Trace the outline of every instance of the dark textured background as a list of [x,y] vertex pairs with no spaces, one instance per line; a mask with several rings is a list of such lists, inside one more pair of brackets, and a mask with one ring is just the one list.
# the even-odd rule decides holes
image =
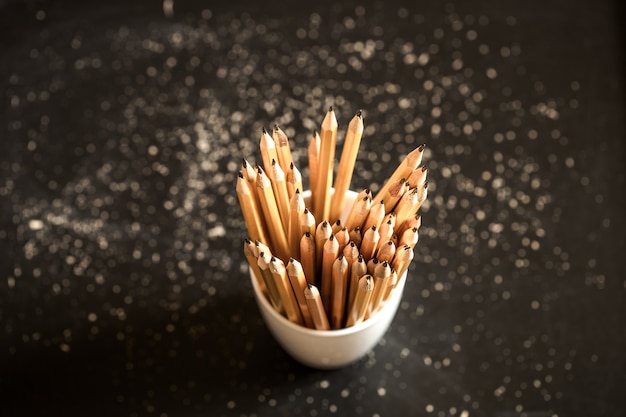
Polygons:
[[[286,2],[174,2],[173,16],[157,1],[83,3],[71,1],[2,1],[0,8],[0,415],[211,416],[327,415],[398,416],[622,416],[625,408],[624,144],[623,45],[619,43],[623,16],[618,6],[606,1],[398,1]],[[378,187],[407,152],[425,141],[430,190],[416,253],[401,306],[389,332],[369,356],[344,369],[325,373],[300,366],[283,352],[264,327],[253,298],[240,243],[245,234],[233,186],[242,156],[257,162],[259,129],[279,123],[290,137],[299,165],[306,176],[306,144],[330,104],[336,109],[341,130],[359,108],[364,110],[366,127],[353,188]]]

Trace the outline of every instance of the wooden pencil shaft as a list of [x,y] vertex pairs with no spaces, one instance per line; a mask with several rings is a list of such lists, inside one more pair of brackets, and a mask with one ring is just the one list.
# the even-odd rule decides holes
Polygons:
[[316,251],[315,242],[312,235],[307,232],[302,236],[300,244],[300,248],[301,262],[306,279],[308,284],[315,284],[316,280]]
[[316,329],[321,330],[330,330],[330,326],[323,302],[319,291],[316,286],[309,284],[305,292],[305,298],[313,321]]
[[303,321],[305,325],[310,328],[315,328],[306,300],[304,293],[308,285],[301,264],[295,259],[291,258],[286,267],[288,277],[295,295],[298,306],[299,306]]
[[308,153],[309,181],[309,188],[311,191],[311,195],[309,205],[310,207],[314,207],[315,203],[315,194],[317,191],[317,185],[319,173],[320,141],[320,137],[317,131],[313,132],[307,151]]
[[278,159],[280,166],[286,173],[293,162],[293,159],[287,135],[284,132],[278,125],[274,125],[272,133],[272,139],[274,140]]
[[260,148],[263,165],[263,167],[267,175],[272,179],[272,160],[278,160],[278,156],[276,150],[275,142],[263,127],[260,142]]
[[[376,195],[372,202],[376,203],[383,199],[389,187],[395,182],[403,178],[407,178],[413,171],[416,168],[420,165],[425,145],[421,145],[409,153],[399,165]],[[391,210],[391,207],[387,208]]]
[[335,154],[337,130],[337,122],[334,111],[330,108],[321,125],[320,142],[319,173],[317,187],[315,191],[314,206],[315,217],[319,219],[329,219],[331,198],[330,191],[332,186],[334,170]]
[[350,327],[360,323],[364,320],[375,286],[371,275],[364,275],[359,280],[356,286],[357,288],[354,301],[348,311],[348,316],[346,322],[346,327]]
[[321,281],[321,290],[322,300],[327,310],[327,315],[330,316],[331,296],[331,287],[332,267],[334,262],[338,256],[339,252],[338,244],[333,234],[324,244],[322,255],[322,264],[321,275],[319,278]]
[[337,174],[334,185],[335,194],[333,194],[330,220],[337,220],[340,216],[346,196],[346,192],[349,188],[353,175],[354,168],[364,128],[363,123],[362,113],[360,110],[349,123],[343,148],[338,167]]
[[336,329],[341,328],[344,320],[344,312],[346,300],[348,284],[348,263],[343,255],[339,255],[333,264],[331,280],[331,328]]
[[281,260],[275,257],[272,257],[269,264],[269,268],[278,290],[287,318],[294,323],[301,324],[303,323],[301,314],[291,285],[288,278],[284,264]]

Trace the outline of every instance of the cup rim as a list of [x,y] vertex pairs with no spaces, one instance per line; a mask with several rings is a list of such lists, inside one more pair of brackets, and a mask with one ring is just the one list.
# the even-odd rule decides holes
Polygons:
[[407,271],[401,276],[396,286],[384,306],[371,317],[353,326],[339,329],[323,330],[312,329],[292,322],[276,311],[261,291],[253,272],[250,268],[250,276],[256,299],[263,305],[263,309],[267,311],[270,315],[282,325],[290,329],[303,335],[327,338],[332,338],[351,335],[374,325],[385,317],[385,311],[393,306],[395,298],[401,297],[403,292],[407,277]]

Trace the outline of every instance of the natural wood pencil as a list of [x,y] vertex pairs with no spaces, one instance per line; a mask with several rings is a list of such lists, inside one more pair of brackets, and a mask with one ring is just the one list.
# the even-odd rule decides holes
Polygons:
[[276,123],[273,128],[272,135],[272,139],[274,140],[279,163],[284,172],[288,172],[289,168],[293,162],[293,159],[290,146],[288,137],[280,127]]
[[285,174],[281,167],[276,160],[272,160],[273,181],[271,181],[272,187],[277,204],[283,228],[286,234],[288,232],[290,218],[289,211],[289,205],[290,203],[288,194]]
[[385,216],[385,203],[383,199],[380,202],[371,206],[367,217],[363,225],[363,229],[366,230],[370,229],[372,226],[376,226],[376,228],[379,228]]
[[[396,182],[403,178],[406,178],[420,165],[425,147],[426,145],[422,144],[409,153],[399,165],[373,199],[373,203],[376,203],[383,199],[389,187]],[[392,207],[387,207],[388,211],[392,209]]]
[[309,145],[307,149],[308,156],[309,176],[309,187],[311,194],[310,198],[309,207],[314,207],[315,201],[315,194],[317,190],[317,185],[319,173],[320,144],[320,137],[318,132],[314,131],[312,134]]
[[409,190],[410,183],[403,178],[391,185],[390,186],[381,200],[381,201],[385,201],[386,209],[387,214],[391,212],[396,208],[397,204],[401,199],[404,194]]
[[349,234],[347,228],[343,227],[343,228],[335,233],[335,237],[337,240],[340,254],[341,253],[342,253],[344,249],[348,244],[350,240]]
[[378,260],[381,262],[390,262],[392,261],[396,251],[396,246],[392,240],[389,240],[384,243],[380,245],[376,255]]
[[316,269],[316,273],[321,273],[322,269],[322,263],[323,251],[324,245],[328,239],[332,234],[332,228],[328,221],[324,220],[318,224],[314,237],[315,238],[316,256],[316,263],[315,261]]
[[366,318],[371,316],[380,309],[383,303],[384,296],[386,293],[388,284],[392,274],[392,269],[388,262],[382,262],[376,266],[373,274],[375,287],[366,314]]
[[339,254],[339,248],[338,243],[333,234],[324,243],[322,254],[322,266],[320,279],[321,281],[321,289],[322,299],[327,310],[327,315],[330,316],[331,296],[331,288],[332,266]]
[[330,330],[330,326],[321,295],[318,290],[316,286],[309,284],[306,289],[304,293],[305,297],[312,319],[317,330]]
[[331,197],[330,193],[333,181],[337,131],[338,125],[334,110],[330,107],[322,123],[320,133],[319,175],[316,187],[314,201],[314,213],[316,218],[321,219],[329,219]]
[[383,301],[383,305],[390,297],[393,291],[396,287],[399,281],[399,276],[396,270],[392,269],[392,275],[386,286],[384,293],[382,303]]
[[368,261],[374,257],[376,252],[377,246],[380,239],[380,235],[376,227],[377,226],[373,226],[366,230],[363,236],[361,244],[361,249],[360,251],[366,261]]
[[369,197],[366,196],[359,200],[355,200],[355,201],[349,213],[346,221],[345,226],[348,230],[352,230],[358,227],[364,230],[363,225],[369,213],[371,205],[371,201]]
[[273,180],[272,160],[278,160],[275,142],[266,130],[262,128],[260,143],[260,148],[263,165],[263,169],[270,179]]
[[270,261],[272,257],[271,254],[264,252],[260,252],[258,256],[257,262],[262,278],[266,285],[266,287],[270,296],[270,301],[277,312],[284,314],[285,311],[283,302],[277,286],[269,267]]
[[341,328],[344,318],[344,312],[347,295],[349,265],[343,254],[339,254],[332,267],[331,284],[331,312],[330,316],[331,328],[336,329]]
[[356,288],[354,300],[348,312],[346,323],[346,327],[351,327],[362,322],[363,321],[374,290],[375,289],[374,280],[372,276],[368,274],[361,277],[355,286]]
[[350,239],[359,247],[360,247],[362,241],[362,237],[361,228],[357,226],[349,232]]
[[395,210],[396,214],[396,222],[401,228],[404,222],[404,221],[412,217],[417,210],[419,200],[418,199],[418,189],[412,188],[403,195],[402,199],[398,203]]
[[316,250],[314,237],[309,233],[311,232],[306,232],[302,237],[300,243],[300,250],[301,262],[306,279],[309,284],[316,284]]
[[302,234],[300,226],[300,218],[306,207],[299,189],[291,198],[290,202],[289,219],[289,246],[291,251],[291,255],[296,257],[296,259],[300,259],[300,243]]
[[425,165],[421,165],[415,169],[410,175],[407,180],[411,185],[411,187],[419,187],[424,184],[427,178],[427,173],[428,169]]
[[258,205],[256,189],[251,187],[250,183],[245,179],[244,175],[240,172],[236,187],[236,191],[248,233],[252,240],[268,241],[268,233],[265,226],[265,222],[263,221],[262,210]]
[[286,266],[287,273],[301,313],[305,326],[311,328],[315,328],[306,300],[304,293],[308,285],[301,263],[293,258],[291,258]]
[[298,189],[301,193],[303,190],[302,177],[301,173],[292,162],[287,172],[286,177],[287,189],[290,199],[293,195]]
[[268,228],[268,232],[270,240],[273,250],[278,257],[288,259],[289,247],[285,231],[283,228],[277,203],[275,199],[270,180],[259,166],[257,174],[257,191],[263,215],[263,222]]
[[314,236],[316,229],[316,221],[313,215],[306,207],[300,216],[300,234],[301,236],[308,232]]
[[250,183],[252,187],[254,187],[256,183],[256,170],[244,157],[242,160],[242,167],[241,171],[246,180]]
[[362,255],[359,254],[356,260],[352,262],[350,273],[350,280],[348,292],[349,292],[348,303],[348,312],[352,309],[358,286],[358,283],[361,278],[368,273],[366,261],[364,260]]
[[410,246],[406,245],[397,249],[392,262],[392,268],[397,271],[398,275],[401,276],[407,271],[411,263],[414,258],[414,250]]
[[243,251],[246,258],[250,267],[255,278],[264,295],[269,298],[269,293],[260,269],[258,265],[258,254],[255,249],[256,249],[254,244],[249,238],[245,238],[243,242]]
[[382,223],[379,229],[380,239],[380,240],[384,242],[390,240],[393,235],[394,231],[394,224],[395,223],[390,220],[387,221]]
[[350,122],[347,130],[342,152],[339,163],[336,178],[334,184],[334,194],[332,198],[331,214],[330,217],[331,221],[339,219],[343,208],[346,192],[349,188],[353,175],[354,168],[364,128],[363,121],[362,112],[359,110]]
[[302,316],[296,300],[295,295],[287,274],[283,261],[275,257],[271,257],[269,264],[269,269],[276,284],[287,318],[294,323],[301,324],[303,323]]
[[398,242],[398,246],[404,246],[406,245],[414,248],[417,243],[419,238],[418,229],[416,228],[411,228],[404,231],[400,237]]

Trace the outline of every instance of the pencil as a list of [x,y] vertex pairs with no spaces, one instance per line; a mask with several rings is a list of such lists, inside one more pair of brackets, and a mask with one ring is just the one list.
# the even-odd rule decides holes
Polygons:
[[411,217],[417,210],[419,200],[418,199],[418,189],[412,188],[404,194],[402,198],[398,203],[395,210],[396,214],[396,221],[398,225],[402,226],[405,220]]
[[397,271],[392,268],[392,273],[391,277],[388,282],[383,295],[383,301],[382,299],[383,305],[389,299],[393,291],[397,285],[399,280],[399,276],[397,272]]
[[316,230],[316,223],[315,219],[313,215],[306,207],[300,216],[300,236],[301,236],[308,232],[312,235],[314,235]]
[[333,234],[324,243],[322,254],[321,285],[322,300],[327,310],[327,315],[330,316],[331,296],[331,287],[332,267],[335,260],[339,254],[339,250],[338,243]]
[[398,242],[398,246],[409,246],[413,249],[417,243],[419,238],[418,229],[416,228],[411,228],[404,231],[400,237]]
[[275,257],[271,257],[269,264],[269,269],[276,284],[287,318],[294,323],[301,324],[303,323],[301,313],[296,301],[294,292],[287,276],[286,269],[283,261]]
[[351,266],[354,261],[358,258],[359,254],[359,249],[357,245],[352,241],[350,241],[345,247],[342,252],[342,253],[346,259],[350,266]]
[[300,243],[300,250],[301,262],[306,279],[309,284],[315,284],[316,280],[316,250],[314,237],[309,233],[311,232],[306,232],[302,237]]
[[300,226],[300,218],[306,207],[299,189],[291,198],[290,202],[289,219],[289,244],[292,256],[295,256],[298,260],[300,257],[300,242],[302,234]]
[[387,210],[387,213],[391,212],[396,206],[402,197],[410,187],[410,183],[403,178],[398,181],[390,185],[385,194],[381,199],[381,201],[385,201]]
[[270,296],[270,302],[274,307],[276,311],[282,314],[285,312],[284,308],[283,301],[277,287],[276,282],[273,277],[269,268],[269,264],[272,256],[268,253],[264,252],[260,252],[257,260],[257,264],[261,272],[261,276],[266,285],[266,287]]
[[271,183],[274,196],[276,200],[283,228],[286,234],[289,227],[289,203],[290,203],[288,194],[285,174],[278,162],[275,159],[271,161],[273,174]]
[[414,257],[414,251],[410,246],[406,245],[397,249],[392,262],[392,268],[397,271],[398,275],[401,276],[407,271]]
[[249,239],[245,237],[243,244],[243,251],[249,265],[253,272],[253,274],[263,293],[269,298],[269,293],[258,265],[258,255],[256,252],[254,243]]
[[315,199],[315,194],[317,189],[317,185],[319,173],[320,142],[320,137],[318,132],[315,130],[312,134],[309,145],[307,149],[308,156],[309,176],[309,187],[311,194],[309,205],[310,207],[314,207]]
[[372,226],[376,226],[376,228],[379,228],[385,216],[385,204],[383,199],[380,202],[371,206],[368,215],[365,220],[363,225],[363,229],[366,230],[370,229]]
[[377,246],[380,239],[380,235],[376,227],[377,226],[373,226],[364,232],[362,241],[361,246],[361,253],[366,261],[368,261],[373,258],[376,252]]
[[315,271],[322,271],[322,260],[324,244],[332,234],[332,230],[331,226],[328,221],[324,220],[317,226],[314,238],[315,238],[316,256],[317,258],[315,263],[316,267]]
[[340,254],[348,244],[350,240],[349,234],[347,228],[343,227],[343,228],[335,233],[335,239],[336,237],[338,244]]
[[278,160],[278,156],[276,150],[275,142],[265,129],[266,128],[262,128],[260,143],[260,148],[262,159],[263,164],[263,168],[266,174],[273,180],[272,175],[273,174],[272,167],[272,160]]
[[289,197],[293,196],[296,191],[303,191],[302,177],[301,173],[292,162],[286,175],[286,179],[287,189]]
[[419,187],[424,184],[427,178],[427,173],[428,169],[425,165],[421,165],[413,171],[410,175],[407,180],[411,185],[413,187]]
[[[372,203],[376,203],[383,199],[389,187],[396,182],[404,178],[406,178],[420,165],[425,147],[425,144],[422,144],[408,154],[392,174],[383,186],[378,192]],[[390,211],[393,207],[388,207]]]
[[306,300],[304,293],[308,285],[302,266],[298,261],[293,258],[291,258],[286,266],[287,274],[295,295],[297,303],[300,309],[305,326],[311,328],[315,328]]
[[387,221],[382,223],[379,229],[380,239],[380,240],[384,242],[390,240],[394,233],[394,221],[393,223],[391,219]]
[[244,157],[242,160],[242,167],[241,171],[246,180],[250,183],[252,187],[254,187],[256,183],[256,170]]
[[346,322],[346,327],[351,327],[363,321],[375,287],[373,277],[370,275],[365,275],[361,277],[356,285],[355,298],[349,310]]
[[330,316],[331,328],[338,329],[342,327],[348,284],[348,275],[349,265],[343,254],[339,254],[332,267],[331,284],[331,312]]
[[293,164],[293,159],[287,135],[284,132],[276,123],[273,128],[272,134],[272,138],[275,143],[276,151],[279,163],[284,172],[288,172],[289,167]]
[[390,262],[392,261],[396,251],[396,246],[392,240],[388,240],[388,241],[380,246],[376,256],[380,262]]
[[388,262],[382,262],[376,266],[373,274],[375,287],[366,314],[366,318],[371,316],[381,308],[384,296],[386,294],[388,283],[392,276],[392,269]]
[[359,110],[350,122],[347,130],[343,148],[338,167],[336,179],[334,183],[334,194],[332,199],[332,203],[330,219],[333,220],[339,219],[344,204],[346,192],[349,188],[352,178],[355,164],[364,128],[363,121],[362,112]]
[[304,293],[308,308],[315,326],[316,330],[330,330],[330,327],[321,296],[318,289],[313,285],[309,284],[306,289]]
[[368,273],[366,261],[365,261],[360,253],[356,260],[352,263],[351,267],[350,276],[350,280],[348,292],[349,292],[348,305],[348,311],[352,310],[354,301],[358,287],[358,283],[361,278]]
[[257,191],[264,219],[263,223],[268,226],[268,232],[274,251],[279,257],[288,259],[289,247],[284,229],[283,228],[279,210],[275,199],[270,180],[261,168],[258,166],[257,179]]
[[345,225],[348,229],[348,230],[352,230],[357,227],[363,228],[363,225],[369,213],[371,205],[371,201],[369,197],[366,196],[354,202],[348,215]]
[[334,110],[330,107],[321,125],[319,165],[319,174],[316,186],[314,202],[314,209],[315,217],[319,219],[329,219],[331,198],[330,191],[332,186],[334,170],[335,154],[337,130],[338,126]]
[[354,242],[359,248],[361,246],[362,240],[361,227],[357,226],[349,232],[350,240]]
[[248,233],[253,241],[254,240],[269,241],[267,237],[267,232],[265,228],[265,223],[262,219],[261,209],[258,205],[255,188],[251,188],[250,183],[245,179],[244,175],[240,172],[236,187],[236,191]]

